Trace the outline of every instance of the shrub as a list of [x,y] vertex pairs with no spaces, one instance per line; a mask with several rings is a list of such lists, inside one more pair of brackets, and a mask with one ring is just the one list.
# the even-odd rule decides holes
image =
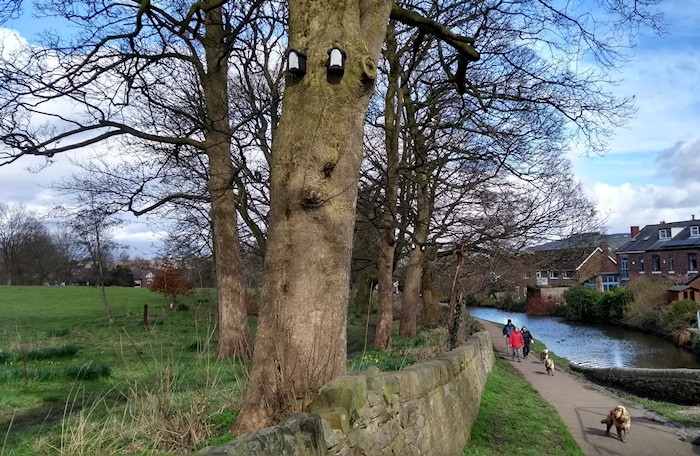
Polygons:
[[540,294],[538,294],[531,297],[524,306],[524,310],[527,315],[551,315],[555,313],[557,305],[551,297],[545,297]]
[[696,323],[698,304],[691,300],[681,300],[672,302],[667,308],[667,312],[665,324],[665,329],[669,332],[673,332],[684,329]]
[[628,323],[634,326],[638,326],[643,314],[650,309],[660,309],[666,306],[667,300],[667,291],[670,284],[667,280],[661,277],[642,277],[631,280],[628,288],[631,294],[631,301],[629,302],[624,315],[624,320]]
[[622,319],[627,308],[632,299],[631,291],[621,288],[614,288],[614,289],[603,294],[600,302],[601,310],[601,321],[605,321],[607,317],[612,320],[618,321]]
[[639,317],[639,321],[640,327],[656,332],[660,331],[662,327],[662,312],[658,310],[654,309],[646,309]]
[[564,295],[566,303],[565,306],[565,315],[568,320],[577,321],[599,321],[599,304],[602,294],[595,290],[582,286],[570,288]]

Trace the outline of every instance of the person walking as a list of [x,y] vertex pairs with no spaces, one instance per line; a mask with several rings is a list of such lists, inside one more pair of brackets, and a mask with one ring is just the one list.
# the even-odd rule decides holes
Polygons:
[[515,327],[511,321],[511,319],[508,319],[507,323],[503,328],[503,334],[505,338],[506,342],[506,354],[508,354],[511,348],[511,346],[509,340],[510,334],[514,331]]
[[509,341],[513,353],[512,356],[512,360],[515,360],[516,355],[519,363],[521,361],[521,350],[524,345],[524,341],[523,336],[518,327],[516,326],[512,332],[509,337]]
[[526,327],[527,326],[523,326],[521,330],[521,333],[523,337],[524,342],[523,351],[523,358],[527,358],[530,352],[530,345],[534,340],[534,338]]

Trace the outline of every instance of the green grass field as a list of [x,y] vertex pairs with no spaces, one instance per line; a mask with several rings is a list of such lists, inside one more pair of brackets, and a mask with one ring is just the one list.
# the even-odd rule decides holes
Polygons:
[[[190,454],[194,449],[225,442],[233,437],[226,432],[235,419],[246,379],[246,368],[235,361],[216,361],[213,334],[216,312],[216,297],[212,291],[201,291],[182,300],[183,310],[171,312],[168,299],[144,289],[110,288],[106,290],[114,322],[108,325],[99,289],[88,287],[0,287],[0,455],[163,455]],[[489,381],[470,445],[464,454],[501,454],[502,448],[520,449],[526,436],[538,436],[540,429],[521,430],[522,418],[517,412],[501,419],[502,432],[492,435],[488,432],[490,416],[499,411],[503,402],[516,400],[532,414],[534,423],[553,418],[546,405],[534,390],[524,395],[526,387],[507,363],[498,362]],[[399,369],[414,362],[432,357],[446,348],[446,331],[439,328],[422,333],[414,340],[394,339],[394,350],[388,353],[371,349],[371,337],[365,337],[366,321],[358,317],[349,324],[349,347],[356,347],[355,355],[348,361],[348,370],[355,370],[374,365],[383,370]],[[577,454],[569,439],[547,444],[551,454]],[[143,314],[146,304],[149,311],[149,326],[144,329]],[[559,429],[563,424],[554,418],[549,429]]]
[[[193,439],[203,440],[228,427],[235,417],[236,404],[229,402],[239,397],[243,368],[232,362],[216,362],[213,335],[216,313],[216,295],[211,291],[200,291],[182,300],[185,310],[171,311],[165,298],[146,289],[108,288],[106,292],[114,321],[108,324],[99,289],[91,287],[0,287],[0,430],[3,436],[0,454],[116,454],[116,448],[130,447],[134,454],[171,449],[175,451],[191,444]],[[148,306],[148,327],[144,328],[144,306]]]

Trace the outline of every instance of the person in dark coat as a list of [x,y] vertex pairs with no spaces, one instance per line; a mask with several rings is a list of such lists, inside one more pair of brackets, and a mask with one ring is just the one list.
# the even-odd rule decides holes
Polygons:
[[508,354],[511,348],[510,341],[509,343],[509,338],[510,334],[514,331],[515,327],[511,321],[511,319],[508,319],[507,324],[504,326],[503,330],[503,334],[505,338],[506,342],[506,354]]
[[524,343],[523,352],[524,358],[528,358],[527,357],[530,351],[530,343],[534,341],[534,339],[528,329],[524,326],[523,326],[521,330],[521,332],[523,336]]

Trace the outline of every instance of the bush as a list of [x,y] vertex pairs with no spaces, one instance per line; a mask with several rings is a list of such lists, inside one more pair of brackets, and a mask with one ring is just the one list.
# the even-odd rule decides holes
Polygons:
[[540,294],[538,294],[531,297],[524,306],[524,310],[526,314],[534,316],[539,315],[553,315],[556,311],[557,305],[551,297],[545,297]]
[[601,321],[606,321],[607,317],[611,320],[618,321],[622,319],[627,308],[632,299],[631,291],[621,288],[615,288],[608,292],[604,293],[601,299],[600,304],[601,312],[600,310]]
[[600,314],[600,302],[602,295],[600,292],[583,286],[579,286],[569,289],[564,296],[566,302],[565,307],[565,315],[567,320],[578,321],[601,321]]
[[525,307],[527,303],[525,300],[521,300],[517,301],[513,301],[509,307],[507,309],[508,311],[515,312],[523,312]]
[[647,309],[640,315],[639,319],[640,327],[644,329],[650,330],[654,332],[660,332],[662,327],[662,312],[658,310],[652,309]]
[[672,302],[667,308],[667,312],[665,324],[665,330],[671,333],[680,330],[684,329],[695,324],[697,320],[697,314],[698,304],[691,300],[681,300]]

